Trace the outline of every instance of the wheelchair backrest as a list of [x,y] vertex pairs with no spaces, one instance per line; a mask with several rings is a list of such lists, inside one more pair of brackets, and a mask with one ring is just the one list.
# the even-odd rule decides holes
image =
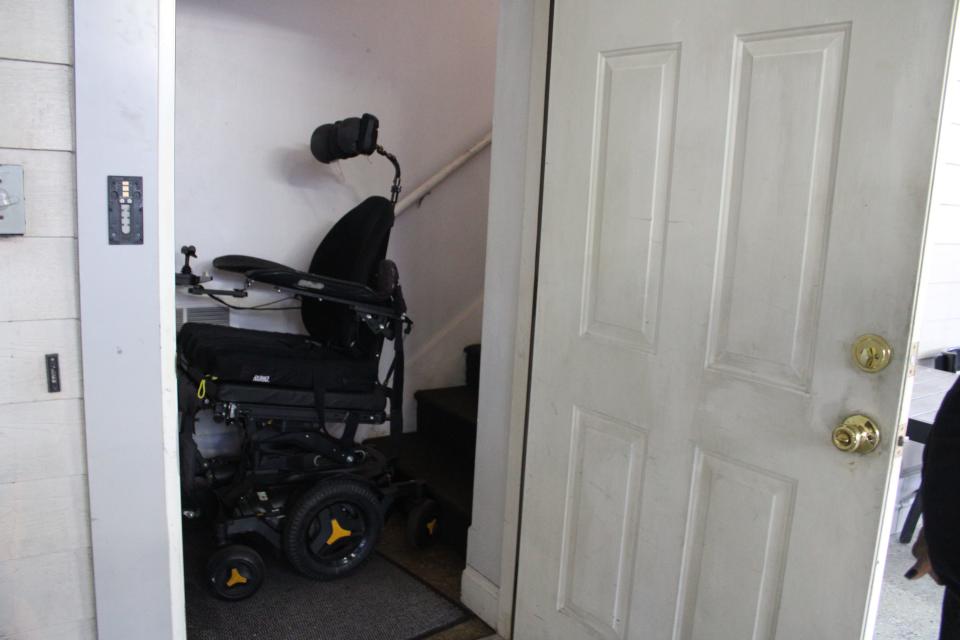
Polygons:
[[[377,195],[366,199],[342,217],[328,232],[316,250],[309,267],[309,273],[360,283],[375,288],[380,263],[385,259],[390,233],[394,220],[393,204],[387,199]],[[356,313],[342,305],[311,299],[303,299],[301,311],[302,321],[308,333],[319,342],[363,356],[374,356],[379,353],[382,343],[382,336],[377,336],[358,318]]]

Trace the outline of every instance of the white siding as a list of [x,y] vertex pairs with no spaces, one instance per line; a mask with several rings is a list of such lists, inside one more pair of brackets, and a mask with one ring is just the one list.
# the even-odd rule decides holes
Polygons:
[[17,60],[0,60],[0,111],[5,115],[0,121],[0,138],[4,147],[69,151],[73,149],[72,113],[73,77],[73,68],[65,65]]
[[944,349],[960,346],[960,73],[958,55],[960,38],[954,44],[953,58],[948,77],[939,147],[932,194],[922,278],[918,322],[915,334],[921,357],[933,355]]
[[[0,42],[0,164],[23,164],[28,233],[22,237],[0,237],[0,522],[0,629],[0,637],[21,640],[95,638],[89,514],[82,413],[77,272],[75,163],[74,159],[72,3],[68,0],[5,0],[0,3],[0,24],[9,26]],[[44,354],[59,353],[62,385],[60,393],[47,393]]]
[[68,0],[4,0],[0,5],[0,24],[7,25],[0,40],[0,58],[18,59],[41,62],[49,62],[70,65],[73,60],[72,3]]

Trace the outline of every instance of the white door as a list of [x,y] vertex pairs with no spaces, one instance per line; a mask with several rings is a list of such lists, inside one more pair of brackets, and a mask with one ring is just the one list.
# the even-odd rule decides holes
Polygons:
[[[578,638],[851,640],[862,637],[889,473],[897,457],[898,418],[953,7],[953,0],[740,0],[606,1],[555,0],[540,261],[515,628],[516,638]],[[831,443],[832,430],[850,414],[866,414],[881,426],[881,446],[871,454],[843,453]],[[850,357],[853,340],[865,333],[881,334],[893,345],[893,363],[881,373],[862,373]]]

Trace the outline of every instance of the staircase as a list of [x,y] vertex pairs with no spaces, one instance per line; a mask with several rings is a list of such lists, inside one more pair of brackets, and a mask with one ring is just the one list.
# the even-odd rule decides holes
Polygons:
[[471,518],[476,435],[480,352],[480,344],[465,347],[466,365],[466,385],[417,391],[414,395],[417,406],[417,432],[403,434],[397,443],[391,442],[389,437],[372,439],[367,441],[385,454],[396,459],[397,474],[403,478],[417,478],[425,481],[431,498],[439,503],[442,516],[440,539],[465,555],[467,532]]

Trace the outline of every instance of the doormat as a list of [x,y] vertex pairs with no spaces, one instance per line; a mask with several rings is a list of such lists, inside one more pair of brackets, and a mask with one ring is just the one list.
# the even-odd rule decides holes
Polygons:
[[316,581],[300,575],[283,561],[265,553],[266,573],[264,583],[257,593],[245,601],[231,602],[218,599],[207,589],[202,572],[204,556],[190,558],[189,552],[186,570],[186,606],[188,640],[235,640],[239,638],[265,640],[411,640],[423,638],[466,621],[472,615],[464,608],[379,554],[373,554],[370,561],[350,576],[332,581]]

